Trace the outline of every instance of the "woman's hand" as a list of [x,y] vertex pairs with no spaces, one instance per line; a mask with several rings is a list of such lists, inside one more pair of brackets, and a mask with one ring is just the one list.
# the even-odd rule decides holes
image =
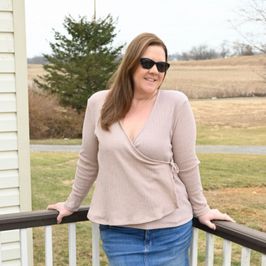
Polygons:
[[218,209],[212,209],[207,213],[198,217],[199,221],[203,224],[214,230],[216,229],[216,225],[212,222],[210,221],[215,220],[223,220],[228,221],[235,222],[229,215],[225,213],[221,213]]
[[61,223],[61,222],[63,218],[63,217],[71,215],[73,212],[70,211],[64,207],[64,202],[59,202],[57,203],[48,205],[47,209],[53,209],[58,211],[59,213],[57,217],[57,223]]

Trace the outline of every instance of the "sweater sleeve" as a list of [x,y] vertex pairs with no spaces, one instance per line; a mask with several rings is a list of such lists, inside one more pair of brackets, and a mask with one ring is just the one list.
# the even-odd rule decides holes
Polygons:
[[186,188],[188,194],[189,200],[192,206],[193,210],[195,216],[200,216],[208,212],[210,208],[209,207],[206,199],[203,193],[203,191],[199,169],[199,161],[196,155],[195,147],[196,145],[196,127],[193,113],[189,103],[188,99],[186,98],[177,114],[176,113],[177,120],[174,127],[172,143],[173,147],[173,152],[174,160],[177,165],[179,169],[179,177],[184,184]]
[[98,153],[98,141],[95,135],[96,117],[95,112],[95,108],[96,107],[92,108],[92,104],[89,98],[86,110],[83,124],[82,137],[82,143],[78,161],[77,164],[75,177],[71,192],[67,199],[65,203],[66,208],[72,211],[76,211],[92,186],[97,176],[98,170],[97,151]]

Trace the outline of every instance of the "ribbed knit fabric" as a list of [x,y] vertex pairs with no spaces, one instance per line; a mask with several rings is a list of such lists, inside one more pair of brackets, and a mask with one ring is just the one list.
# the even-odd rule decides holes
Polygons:
[[192,218],[193,214],[199,216],[209,211],[209,207],[203,194],[199,171],[199,161],[195,153],[196,128],[193,114],[187,97],[182,92],[164,90],[160,90],[150,115],[143,128],[133,141],[129,139],[119,122],[112,125],[109,132],[102,130],[99,123],[100,111],[108,91],[101,91],[96,93],[89,98],[83,127],[83,139],[74,182],[71,192],[65,204],[66,208],[73,211],[78,209],[96,179],[96,184],[92,199],[88,217],[91,221],[102,224],[130,226],[145,229],[163,228],[183,224]]

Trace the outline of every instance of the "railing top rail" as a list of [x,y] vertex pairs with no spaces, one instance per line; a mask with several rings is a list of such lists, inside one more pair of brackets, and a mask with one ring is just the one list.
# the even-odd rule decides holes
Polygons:
[[[210,233],[244,246],[260,252],[266,255],[266,233],[255,230],[250,228],[246,226],[235,223],[222,221],[215,221],[217,229],[213,230],[199,223],[199,222],[195,217],[193,220],[193,226]],[[53,210],[44,210],[40,211],[24,212],[0,215],[0,231],[28,228],[44,226],[57,224],[56,218],[57,216],[57,211]],[[64,218],[62,223],[70,223],[84,221],[88,221],[87,214],[89,207],[87,206],[82,206],[78,211],[74,213],[70,216]]]
[[202,224],[198,220],[194,218],[193,221],[193,226],[198,228],[202,230],[218,236],[251,249],[258,251],[266,255],[266,233],[247,227],[247,226],[236,223],[225,221],[214,221],[217,230],[213,230]]
[[[0,231],[4,231],[9,230],[36,227],[51,225],[58,224],[56,219],[58,212],[55,210],[42,210],[40,211],[22,212],[6,214],[0,215]],[[71,223],[83,221],[88,221],[87,215],[88,209],[89,211],[89,206],[83,206],[76,212],[75,212],[70,216],[66,217],[62,220],[62,224],[65,223]]]

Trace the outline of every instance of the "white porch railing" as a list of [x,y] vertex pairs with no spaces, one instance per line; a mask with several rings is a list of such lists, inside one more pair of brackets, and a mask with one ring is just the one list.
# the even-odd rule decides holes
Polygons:
[[[216,222],[217,229],[214,231],[199,223],[197,219],[193,219],[193,239],[191,247],[191,266],[198,266],[199,235],[199,231],[205,231],[206,238],[205,251],[205,266],[210,266],[215,265],[215,234],[219,239],[223,239],[223,251],[221,261],[223,266],[227,266],[231,265],[232,249],[232,243],[235,243],[241,247],[241,256],[238,265],[245,266],[251,265],[252,257],[252,250],[260,254],[260,261],[256,265],[266,266],[266,234],[236,223],[218,221]],[[48,211],[38,211],[0,215],[0,231],[11,230],[15,230],[19,229],[20,233],[21,266],[28,266],[29,264],[27,245],[27,228],[40,227],[45,226],[45,266],[53,266],[52,230],[52,225],[56,223],[56,219],[57,211]],[[76,254],[76,222],[84,221],[88,220],[86,216],[89,207],[82,207],[79,211],[70,216],[65,218],[62,223],[68,223],[68,235],[69,261],[68,265],[73,266],[77,265]],[[92,266],[100,266],[99,230],[97,224],[92,224]],[[2,265],[4,255],[1,246],[1,238],[0,240],[0,265]]]

